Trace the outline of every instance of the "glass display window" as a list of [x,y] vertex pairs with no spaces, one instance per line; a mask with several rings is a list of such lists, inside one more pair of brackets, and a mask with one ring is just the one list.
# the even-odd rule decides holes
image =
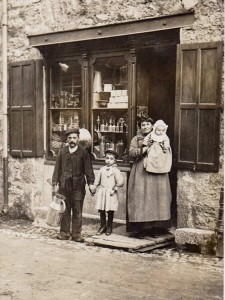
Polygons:
[[50,69],[50,76],[51,80],[50,89],[50,151],[53,156],[57,155],[60,148],[64,145],[65,141],[64,139],[65,131],[69,128],[73,128],[76,126],[80,126],[81,122],[82,100],[82,78],[81,65],[78,60],[68,60],[64,61],[57,61],[53,63]]
[[96,160],[100,160],[104,158],[104,152],[109,148],[118,152],[119,156],[118,161],[127,162],[128,124],[128,63],[126,59],[123,55],[101,57],[95,58],[92,67],[92,124],[93,146],[92,152]]
[[133,127],[134,123],[131,119],[135,113],[131,108],[131,103],[134,103],[135,89],[129,90],[129,86],[135,81],[129,74],[134,69],[134,65],[127,51],[110,53],[98,53],[90,55],[82,55],[74,57],[62,59],[58,58],[49,62],[48,67],[49,90],[48,91],[49,118],[48,158],[55,158],[59,152],[60,148],[65,145],[65,131],[76,126],[87,129],[90,133],[92,141],[89,149],[93,159],[97,164],[104,160],[104,153],[106,149],[111,148],[118,152],[119,156],[119,162],[127,164],[129,160],[128,150],[130,141],[133,134]]

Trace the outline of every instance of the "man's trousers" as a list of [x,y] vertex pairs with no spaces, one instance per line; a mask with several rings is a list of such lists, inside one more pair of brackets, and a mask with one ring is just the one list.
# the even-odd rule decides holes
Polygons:
[[[82,214],[84,198],[83,196],[82,199],[77,199],[77,195],[82,193],[80,193],[80,191],[73,190],[72,185],[72,180],[70,181],[71,180],[67,181],[66,182],[65,188],[61,189],[60,190],[59,192],[66,197],[65,204],[66,202],[66,209],[63,215],[60,228],[60,234],[65,236],[68,237],[72,236],[72,238],[76,238],[80,237],[82,228]],[[72,221],[72,228],[71,225],[71,219]],[[72,217],[71,215],[72,212]]]

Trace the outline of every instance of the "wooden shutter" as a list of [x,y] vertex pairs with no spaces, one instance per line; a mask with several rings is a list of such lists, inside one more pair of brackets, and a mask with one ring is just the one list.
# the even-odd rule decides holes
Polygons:
[[219,167],[219,146],[220,118],[221,110],[220,97],[221,87],[222,65],[222,42],[209,43],[184,45],[177,45],[177,69],[175,127],[175,159],[178,167],[183,168],[190,169],[194,171],[218,171]]
[[29,157],[43,156],[44,149],[43,148],[43,95],[43,74],[42,67],[43,65],[41,60],[22,61],[10,64],[10,99],[9,103],[10,121],[10,152],[12,156]]

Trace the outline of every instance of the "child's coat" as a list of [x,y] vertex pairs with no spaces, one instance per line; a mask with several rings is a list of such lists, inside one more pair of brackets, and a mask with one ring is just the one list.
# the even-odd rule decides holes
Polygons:
[[[153,132],[149,133],[144,139],[143,145],[149,145],[149,147],[147,151],[147,154],[143,161],[144,168],[145,168],[147,172],[156,173],[160,174],[161,173],[166,173],[170,172],[172,164],[172,151],[170,146],[170,142],[168,137],[165,132],[163,135],[156,135],[155,130],[156,132],[157,126],[163,126],[167,131],[167,125],[162,120],[159,120],[154,124],[153,128]],[[149,144],[150,140],[152,142]]]
[[143,162],[144,164],[144,168],[145,168],[147,172],[158,173],[166,173],[170,172],[172,164],[172,152],[170,147],[167,148],[167,152],[165,154],[163,151],[163,147],[158,142],[154,142],[147,152],[147,156],[145,158]]
[[109,167],[105,166],[100,169],[97,175],[95,180],[94,185],[99,186],[97,192],[96,210],[115,211],[117,211],[118,207],[118,199],[117,192],[115,192],[111,197],[110,193],[113,189],[115,187],[119,187],[123,186],[124,182],[124,178],[121,172],[117,167],[113,165],[113,166]]

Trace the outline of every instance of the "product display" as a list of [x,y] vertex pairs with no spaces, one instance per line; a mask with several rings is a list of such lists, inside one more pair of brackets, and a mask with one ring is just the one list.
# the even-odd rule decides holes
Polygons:
[[127,62],[123,56],[116,56],[114,57],[104,57],[96,59],[96,60],[93,66],[93,89],[92,108],[92,127],[94,139],[93,144],[93,152],[96,159],[104,159],[104,153],[108,148],[113,149],[118,152],[119,155],[118,160],[124,161],[126,156],[128,128],[128,119],[127,115],[128,103],[128,89],[127,66]]
[[[108,148],[113,149],[118,152],[119,156],[118,160],[122,160],[125,153],[127,142],[128,125],[127,124],[127,114],[120,110],[118,111],[114,110],[109,113],[98,111],[94,112],[94,131],[98,138],[94,142],[94,147],[93,151],[95,155],[95,158],[100,159],[104,158],[104,153]],[[98,115],[95,113],[99,113]]]
[[75,61],[68,61],[64,64],[55,62],[52,66],[52,70],[54,70],[54,76],[52,79],[52,83],[50,101],[50,118],[51,122],[50,131],[50,151],[53,156],[56,156],[60,148],[65,145],[65,132],[68,128],[72,128],[80,126],[81,115],[82,101],[82,93],[81,72],[81,68],[79,63]]
[[[49,130],[50,134],[49,145],[49,155],[55,157],[59,151],[65,144],[65,132],[68,128],[72,128],[76,127],[85,128],[90,132],[90,137],[83,140],[82,146],[89,148],[93,156],[97,160],[103,160],[105,151],[109,148],[118,152],[118,161],[127,162],[128,132],[128,104],[129,100],[128,85],[128,61],[123,54],[118,54],[114,56],[94,56],[88,70],[85,66],[86,60],[67,59],[60,61],[53,61],[50,67],[51,81],[49,93],[49,99],[50,123]],[[85,89],[83,84],[86,80],[84,69],[91,75],[91,82],[85,86],[90,89]],[[88,106],[92,109],[88,111]]]

